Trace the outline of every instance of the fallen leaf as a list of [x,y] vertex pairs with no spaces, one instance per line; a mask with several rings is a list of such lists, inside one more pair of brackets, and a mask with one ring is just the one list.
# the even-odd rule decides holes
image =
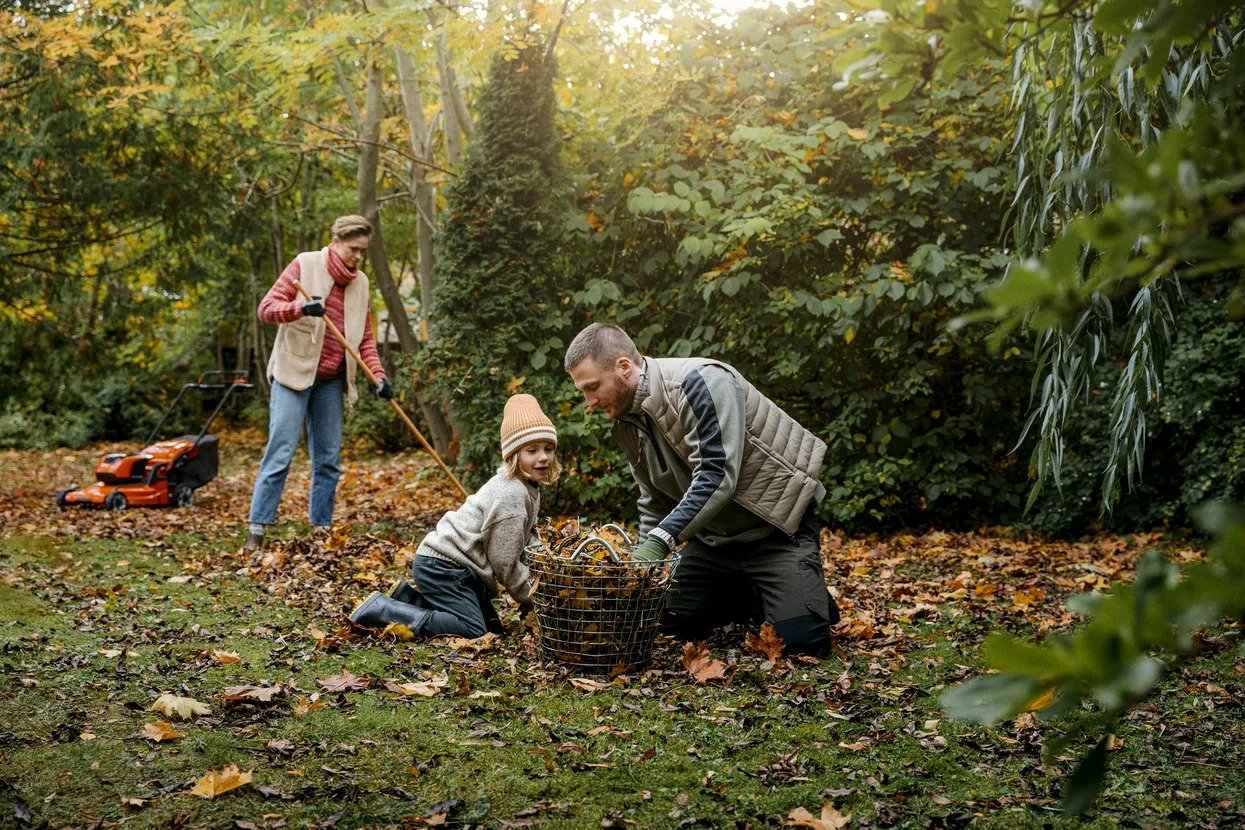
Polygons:
[[270,739],[265,743],[265,747],[273,752],[284,755],[289,755],[294,751],[295,745],[286,739],[282,738]]
[[783,826],[802,827],[811,828],[811,830],[841,830],[850,824],[850,814],[845,816],[838,812],[831,803],[826,803],[822,809],[820,817],[815,817],[803,808],[797,808],[792,811]]
[[687,643],[683,650],[682,664],[698,684],[704,684],[714,680],[720,680],[725,678],[727,667],[724,662],[712,659],[709,654],[707,644],[702,643]]
[[867,138],[869,134],[866,130],[859,128],[849,128],[847,131],[848,136],[854,140],[861,141]]
[[242,772],[235,764],[230,764],[219,770],[212,770],[205,774],[195,785],[189,794],[208,799],[212,799],[229,791],[248,784],[252,778],[252,772]]
[[415,633],[407,626],[400,623],[389,623],[381,632],[381,636],[391,635],[396,639],[404,641],[410,641],[415,639]]
[[122,806],[129,809],[136,809],[144,807],[150,799],[146,799],[137,797],[127,797],[123,796],[121,799]]
[[101,655],[109,659],[117,657],[123,653],[123,649],[101,649],[97,652]]
[[143,735],[147,738],[159,742],[178,739],[184,737],[184,733],[177,732],[173,724],[167,721],[160,720],[153,723],[148,723],[143,726]]
[[211,711],[208,706],[192,698],[179,697],[165,692],[159,696],[150,708],[171,718],[188,719],[194,716],[208,715]]
[[1035,712],[1045,708],[1053,702],[1055,689],[1053,687],[1041,693],[1028,703],[1023,711],[1027,712]]
[[605,690],[610,688],[610,684],[588,678],[582,678],[574,677],[570,679],[570,683],[578,689],[588,692],[596,692]]
[[1014,601],[1016,609],[1025,609],[1038,603],[1046,597],[1046,591],[1040,587],[1036,587],[1031,589],[1017,588],[1014,595]]
[[385,689],[399,694],[430,697],[435,696],[448,685],[448,675],[435,675],[427,681],[421,682],[409,682],[403,683],[390,679],[386,679],[383,684]]
[[283,686],[278,685],[261,687],[253,685],[244,685],[227,687],[221,691],[221,698],[226,701],[234,701],[243,700],[248,701],[271,702],[273,698],[283,692]]
[[744,642],[745,647],[765,657],[771,662],[777,662],[781,657],[785,647],[785,641],[777,634],[773,625],[768,622],[763,622],[759,633],[748,632]]
[[317,693],[312,695],[310,699],[303,697],[291,705],[291,709],[297,716],[301,717],[309,712],[324,709],[326,705],[319,700],[319,694]]
[[500,636],[489,631],[482,636],[474,639],[458,637],[449,638],[445,640],[446,645],[457,651],[467,651],[476,654],[497,649],[501,644]]
[[337,693],[352,690],[361,690],[370,685],[370,679],[357,677],[347,669],[340,674],[319,679],[317,683],[328,692]]
[[166,581],[175,584],[183,584],[188,582],[194,577],[191,575],[183,574],[168,578]]
[[234,652],[224,651],[219,650],[212,653],[216,661],[221,664],[230,664],[242,662],[241,661],[240,655]]

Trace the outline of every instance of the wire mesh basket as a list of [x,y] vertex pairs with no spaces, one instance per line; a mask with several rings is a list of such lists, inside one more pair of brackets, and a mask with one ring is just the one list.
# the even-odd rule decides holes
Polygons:
[[630,560],[631,541],[624,530],[610,524],[601,529],[621,535],[627,546],[611,544],[602,534],[582,536],[575,533],[532,551],[531,569],[534,579],[533,601],[536,611],[541,652],[544,658],[587,672],[616,674],[642,667],[650,661],[660,615],[678,557],[651,562]]

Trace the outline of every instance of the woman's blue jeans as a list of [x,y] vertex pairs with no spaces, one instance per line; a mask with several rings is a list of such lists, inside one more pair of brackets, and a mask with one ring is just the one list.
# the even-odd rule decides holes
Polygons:
[[249,519],[251,524],[273,524],[291,463],[305,424],[311,468],[311,487],[309,505],[309,519],[312,526],[327,527],[331,525],[340,470],[339,464],[344,413],[344,379],[317,381],[307,389],[295,392],[274,379],[270,399],[269,439],[255,481]]

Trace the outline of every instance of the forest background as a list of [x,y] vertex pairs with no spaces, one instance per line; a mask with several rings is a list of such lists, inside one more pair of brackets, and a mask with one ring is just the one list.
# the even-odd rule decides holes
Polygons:
[[[360,211],[377,224],[368,261],[384,357],[406,406],[475,484],[491,469],[502,398],[530,390],[555,414],[568,475],[554,508],[616,516],[633,502],[626,465],[562,372],[561,355],[574,332],[593,319],[621,323],[646,354],[726,359],[829,443],[822,518],[844,529],[1021,524],[1059,533],[1188,525],[1189,508],[1207,500],[1245,498],[1245,433],[1240,416],[1245,337],[1231,310],[1240,302],[1240,139],[1229,127],[1240,112],[1240,30],[1232,3],[1161,4],[1149,17],[1123,3],[1077,3],[1020,13],[1005,3],[811,3],[724,13],[696,2],[437,3],[235,2],[22,2],[0,14],[0,446],[40,448],[143,438],[180,384],[202,370],[248,368],[260,386],[274,331],[257,323],[254,309],[276,275],[297,252],[324,246],[333,216]],[[395,450],[411,440],[385,407],[364,399],[346,426],[350,436]],[[1077,231],[1078,215],[1111,215],[1122,203],[1134,212],[1026,262]],[[1105,286],[1092,272],[1117,247],[1147,268],[1120,268]],[[235,418],[265,424],[264,393]]]

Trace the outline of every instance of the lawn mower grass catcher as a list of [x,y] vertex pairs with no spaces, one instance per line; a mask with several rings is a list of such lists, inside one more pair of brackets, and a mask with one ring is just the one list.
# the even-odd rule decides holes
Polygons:
[[[101,458],[96,468],[96,482],[84,488],[62,490],[56,494],[56,504],[62,508],[74,506],[100,507],[120,511],[133,506],[154,507],[165,506],[188,507],[193,503],[195,490],[214,479],[218,471],[218,436],[206,433],[234,391],[251,389],[246,371],[212,371],[199,376],[195,382],[184,385],[147,439],[148,446],[137,454],[111,453]],[[187,435],[151,444],[188,390],[203,391],[224,391],[220,399],[197,435]]]

